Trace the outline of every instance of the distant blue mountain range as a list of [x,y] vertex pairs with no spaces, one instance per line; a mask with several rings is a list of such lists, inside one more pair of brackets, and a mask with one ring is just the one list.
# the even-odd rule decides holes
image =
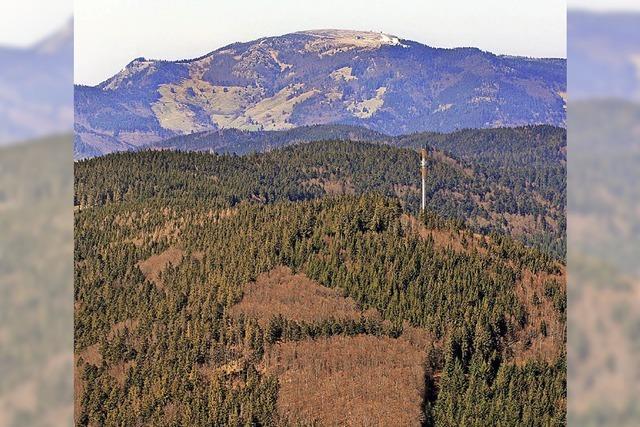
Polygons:
[[96,155],[146,146],[168,138],[198,132],[225,129],[249,131],[287,130],[295,127],[322,124],[356,125],[389,135],[395,135],[421,131],[450,131],[463,128],[483,128],[537,124],[565,125],[566,59],[540,59],[497,55],[474,48],[440,49],[381,33],[334,30],[316,30],[264,38],[246,43],[235,43],[194,59],[175,61],[135,59],[116,75],[94,87],[75,86],[76,156]]
[[50,134],[64,132],[71,132],[73,120],[73,23],[70,19],[65,26],[31,47],[22,49],[9,47],[0,47],[0,145]]
[[569,92],[572,101],[593,98],[617,98],[633,101],[640,101],[640,13],[597,13],[581,11],[570,11],[568,15],[568,72]]

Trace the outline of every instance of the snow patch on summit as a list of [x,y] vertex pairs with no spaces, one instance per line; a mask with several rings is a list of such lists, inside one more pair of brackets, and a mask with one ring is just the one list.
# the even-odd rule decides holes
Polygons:
[[149,72],[153,72],[155,68],[155,61],[142,58],[137,58],[131,62],[117,74],[105,82],[101,84],[103,90],[115,90],[119,88],[124,84],[126,86],[131,86],[132,82],[128,79],[133,76],[146,70],[149,69]]
[[385,34],[380,34],[381,42],[384,44],[386,44],[394,46],[399,46],[407,48],[410,46],[401,43],[398,37],[392,36]]
[[298,33],[314,37],[304,46],[307,51],[316,53],[322,56],[333,55],[338,53],[356,49],[377,49],[384,46],[399,46],[407,48],[409,46],[402,43],[398,37],[384,33],[376,32],[326,29],[324,30],[315,30],[305,31]]

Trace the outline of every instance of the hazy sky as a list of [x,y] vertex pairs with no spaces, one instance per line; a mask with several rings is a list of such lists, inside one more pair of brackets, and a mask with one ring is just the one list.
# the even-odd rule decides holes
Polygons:
[[249,41],[263,36],[276,35],[307,29],[331,28],[380,31],[438,47],[474,46],[497,53],[533,56],[564,57],[566,24],[564,0],[368,0],[218,0],[77,0],[75,4],[75,81],[84,84],[96,84],[116,73],[132,59],[140,56],[157,59],[182,59],[196,57],[235,41]]
[[[321,28],[342,28],[383,31],[434,46],[447,47],[473,45],[492,52],[536,56],[565,56],[565,0],[424,0],[420,1],[386,0],[216,0],[77,0],[75,4],[76,28],[76,82],[95,84],[114,74],[133,58],[140,56],[168,59],[195,57],[234,41],[246,41],[267,35],[275,35],[304,29]],[[65,23],[74,11],[73,0],[20,0],[16,1],[0,1],[0,16],[4,17],[0,30],[0,45],[28,46],[54,31]],[[640,3],[636,0],[567,0],[569,8],[584,8],[596,10],[640,10]]]
[[[1,0],[0,5],[0,14],[2,21],[0,28],[0,45],[5,45],[25,47],[33,44],[60,28],[70,19],[73,13],[73,0]],[[85,0],[77,0],[80,2]]]

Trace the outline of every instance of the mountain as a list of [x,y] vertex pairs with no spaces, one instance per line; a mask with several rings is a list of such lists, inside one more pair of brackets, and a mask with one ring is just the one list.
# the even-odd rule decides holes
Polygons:
[[29,48],[22,49],[6,47],[0,47],[0,124],[0,144],[4,144],[55,133],[67,133],[71,131],[73,120],[73,92],[71,88],[73,81],[73,21],[70,20],[59,30]]
[[395,200],[377,196],[352,196],[270,204],[246,203],[227,210],[201,204],[191,192],[182,200],[168,199],[163,202],[119,203],[80,210],[76,215],[75,335],[76,425],[94,425],[107,418],[116,425],[262,426],[329,425],[459,426],[476,419],[477,425],[534,426],[564,425],[566,397],[566,364],[564,354],[566,300],[564,266],[508,240],[477,235],[428,215],[417,219],[403,211]]
[[282,130],[317,124],[342,124],[363,126],[378,132],[393,135],[429,130],[438,131],[533,124],[565,125],[566,60],[562,59],[539,59],[497,55],[474,48],[440,49],[381,33],[338,30],[316,30],[265,38],[245,43],[235,43],[194,59],[175,61],[135,59],[116,75],[94,87],[75,86],[76,138],[77,151],[95,155],[131,149],[178,135],[227,128],[255,131]]
[[[481,216],[489,219],[505,205],[500,190],[536,202],[531,188],[507,189],[444,153],[432,151],[428,164],[429,208],[418,215],[418,154],[414,150],[361,142],[321,141],[241,156],[198,152],[151,151],[116,153],[75,163],[75,372],[77,425],[95,425],[107,419],[115,425],[366,425],[433,426],[482,425],[563,425],[566,413],[566,296],[564,263],[501,233],[482,232],[468,225]],[[549,201],[541,200],[535,210],[542,212]],[[492,223],[501,227],[508,214]]]
[[573,425],[600,425],[635,426],[640,424],[640,413],[636,408],[640,384],[628,378],[638,378],[637,360],[640,356],[639,336],[634,333],[640,323],[640,301],[637,297],[640,280],[639,256],[640,216],[640,192],[637,184],[640,177],[640,33],[640,13],[628,11],[611,13],[578,11],[570,11],[568,17],[568,44],[570,95],[570,137],[567,210],[569,257],[569,287],[572,303],[568,315],[568,374],[572,385],[568,398],[568,417]]
[[592,12],[573,10],[568,13],[568,32],[567,45],[570,64],[568,71],[569,88],[572,100],[581,100],[593,98],[617,98],[634,101],[640,101],[640,30],[640,13],[626,12],[612,13]]
[[[569,285],[572,304],[569,313],[569,365],[572,384],[569,400],[569,405],[570,417],[578,425],[606,425],[635,426],[640,424],[640,413],[635,410],[640,383],[627,380],[637,374],[637,361],[640,356],[640,338],[634,332],[640,324],[640,301],[637,297],[640,281],[639,255],[640,217],[640,190],[637,184],[640,178],[640,105],[626,100],[615,99],[591,100],[571,102],[571,147],[569,151],[568,198]],[[601,375],[602,367],[598,361],[607,359],[614,368]],[[619,312],[629,313],[620,317]]]

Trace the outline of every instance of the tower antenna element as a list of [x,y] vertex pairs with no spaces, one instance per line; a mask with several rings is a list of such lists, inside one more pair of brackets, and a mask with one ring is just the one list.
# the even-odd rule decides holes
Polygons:
[[421,170],[422,188],[421,211],[424,211],[426,207],[426,186],[427,164],[427,153],[426,148],[421,148],[421,159],[420,164]]

